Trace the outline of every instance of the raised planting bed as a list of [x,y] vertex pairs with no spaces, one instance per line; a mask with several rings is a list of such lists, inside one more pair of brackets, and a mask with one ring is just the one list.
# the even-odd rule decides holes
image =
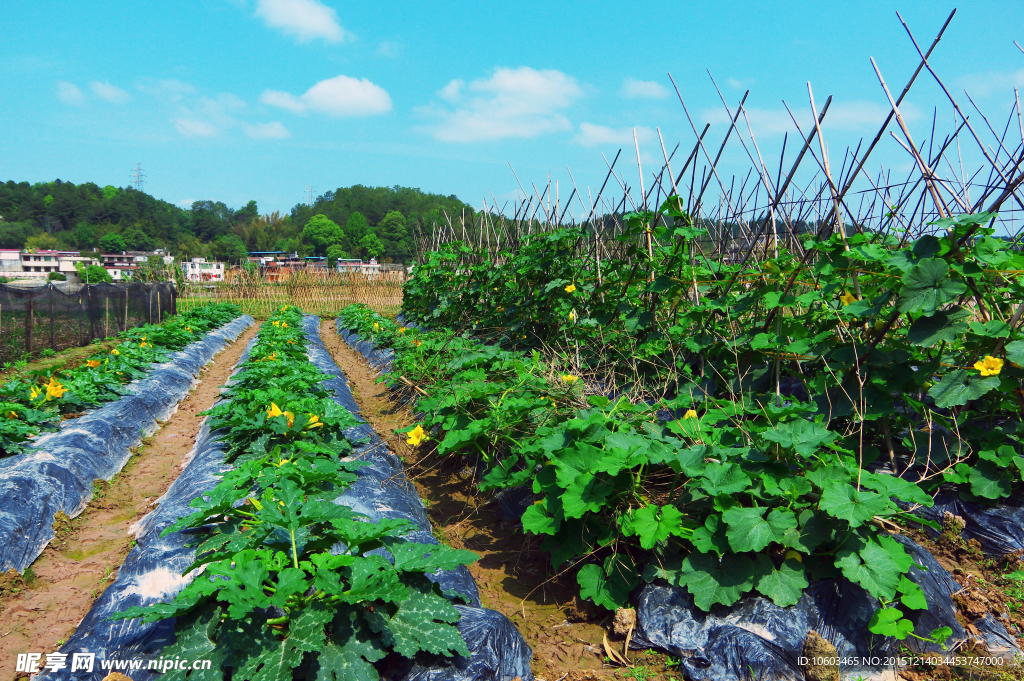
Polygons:
[[[46,673],[45,678],[103,678],[115,659],[123,661],[123,670],[136,681],[155,676],[147,661],[181,659],[209,661],[208,669],[171,669],[171,679],[309,679],[464,678],[459,669],[483,670],[462,620],[494,630],[493,619],[452,603],[473,598],[458,594],[458,577],[448,582],[440,572],[453,571],[476,557],[471,553],[406,539],[420,528],[405,506],[394,511],[372,470],[389,462],[360,420],[345,406],[344,379],[318,345],[316,320],[285,306],[266,323],[219,404],[210,410],[209,425],[188,465],[154,511],[137,525],[138,543],[108,589],[61,652],[94,652],[99,660],[92,675],[62,669]],[[477,635],[500,660],[515,642],[492,635]],[[347,504],[359,497],[370,507],[364,516]],[[512,675],[493,673],[475,677],[513,679]]]
[[[59,430],[32,439],[22,453],[0,459],[0,569],[24,571],[54,536],[53,523],[59,513],[72,518],[82,511],[92,495],[94,480],[110,480],[132,456],[132,448],[169,416],[193,386],[200,371],[213,357],[255,322],[248,317],[238,317],[207,333],[174,331],[174,338],[199,336],[175,352],[164,345],[154,346],[161,331],[153,327],[127,332],[120,345],[105,358],[92,360],[63,382],[51,375],[49,383],[62,386],[34,398],[41,406],[78,399],[91,406],[114,397],[114,400],[79,417],[63,421]],[[82,388],[77,396],[74,387],[93,385],[102,380],[111,381],[99,397]],[[137,379],[123,386],[105,373],[119,372]],[[97,374],[103,362],[118,368]]]

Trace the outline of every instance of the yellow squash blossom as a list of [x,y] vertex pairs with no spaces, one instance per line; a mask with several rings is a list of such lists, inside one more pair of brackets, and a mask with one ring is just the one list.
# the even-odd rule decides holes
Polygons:
[[309,414],[309,419],[305,429],[311,429],[316,428],[323,427],[324,423],[321,421],[317,415]]
[[14,411],[12,410],[7,412],[6,411],[5,416],[9,419],[16,419],[18,414]]
[[116,349],[112,349],[110,353],[111,354],[116,356],[120,354],[118,350],[115,348]]
[[284,412],[273,402],[267,412],[268,417],[274,417],[283,415]]
[[698,417],[696,410],[690,409],[686,411],[683,417],[683,421],[684,420],[696,418]]
[[285,342],[288,344],[295,344],[295,341],[290,339]]
[[30,390],[30,399],[34,399],[38,398],[41,393],[41,392],[36,386],[32,386]]
[[287,305],[285,305],[278,309],[283,312],[287,310],[290,307]]
[[379,331],[380,329],[379,323],[374,322],[373,327],[375,331]]
[[844,305],[848,305],[856,301],[856,297],[851,293],[848,290],[844,295],[840,297],[840,299]]
[[570,311],[569,316],[569,318],[571,322],[575,322],[577,317],[575,311]]
[[68,390],[61,384],[55,378],[51,377],[50,381],[46,386],[46,401],[55,398],[60,398]]
[[574,375],[568,374],[563,374],[561,377],[563,381],[569,383],[573,383],[580,379],[579,377]]
[[86,362],[87,366],[91,368],[95,368],[99,366],[101,361],[97,360],[86,360]]
[[429,439],[429,437],[421,425],[417,425],[415,428],[407,433],[407,444],[417,446],[422,442]]
[[281,328],[288,328],[288,326],[287,322],[281,322]]
[[401,327],[397,330],[400,334],[404,334],[407,330],[407,328],[405,327]]
[[423,344],[422,343],[420,340],[414,339],[412,342],[414,346],[418,347]]
[[1004,360],[1003,359],[985,355],[983,360],[977,362],[972,366],[977,370],[985,377],[990,376],[995,376],[999,374],[1004,364]]
[[564,290],[568,293],[573,293],[576,289],[575,285],[573,284],[568,284],[570,285],[566,286]]
[[185,329],[186,331],[191,332],[192,332],[192,328],[190,326],[186,326]]

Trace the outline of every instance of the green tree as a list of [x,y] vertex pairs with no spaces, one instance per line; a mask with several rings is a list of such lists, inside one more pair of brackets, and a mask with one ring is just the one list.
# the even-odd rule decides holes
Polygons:
[[313,246],[316,255],[324,255],[329,246],[341,243],[344,236],[341,227],[324,215],[320,214],[310,219],[303,230],[301,237]]
[[345,224],[345,229],[346,245],[353,246],[357,246],[365,235],[371,231],[369,224],[365,216],[360,212],[357,211],[350,214]]
[[119,253],[128,250],[124,240],[119,233],[110,233],[99,239],[99,246],[100,250],[106,253]]
[[371,232],[367,234],[360,240],[359,245],[368,257],[375,258],[379,257],[384,253],[385,249],[384,245],[376,234]]
[[111,185],[107,185],[102,188],[102,193],[104,198],[109,201],[115,198],[121,193],[120,189]]
[[408,240],[408,231],[405,218],[401,212],[391,210],[377,226],[376,233],[385,247],[384,255],[396,262],[403,262],[409,257]]
[[25,243],[26,250],[49,250],[56,249],[59,244],[58,240],[50,234],[43,233],[29,237]]
[[345,259],[349,257],[345,249],[340,244],[336,244],[328,247],[326,254],[328,264],[328,268],[334,268],[336,263],[339,259]]
[[232,264],[237,264],[246,259],[247,253],[245,245],[240,238],[232,234],[219,237],[210,245],[210,250],[212,257],[216,260],[226,262]]
[[108,271],[103,267],[99,265],[91,265],[79,269],[79,275],[82,282],[91,284],[100,283],[112,283],[112,278]]

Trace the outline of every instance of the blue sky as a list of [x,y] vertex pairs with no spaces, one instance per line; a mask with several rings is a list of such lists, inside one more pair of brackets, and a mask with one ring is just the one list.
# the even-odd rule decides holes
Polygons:
[[[0,71],[0,180],[64,180],[125,186],[134,163],[141,162],[148,177],[145,191],[176,204],[211,198],[238,207],[255,198],[262,212],[290,210],[313,184],[317,193],[349,184],[410,186],[458,197],[477,207],[493,193],[502,202],[515,196],[518,186],[509,163],[525,185],[558,179],[563,200],[571,190],[567,165],[583,193],[602,184],[608,159],[628,144],[620,169],[635,184],[636,166],[632,129],[636,128],[646,172],[662,157],[655,129],[659,127],[669,151],[680,141],[686,157],[694,138],[666,74],[671,72],[698,127],[712,122],[709,147],[716,148],[727,127],[723,108],[705,70],[711,70],[732,108],[747,87],[750,123],[768,165],[776,162],[784,131],[796,131],[782,105],[784,99],[804,124],[810,119],[806,82],[812,83],[818,108],[831,93],[836,99],[823,127],[834,165],[847,145],[874,134],[888,107],[868,58],[873,55],[895,96],[919,61],[894,12],[899,10],[926,47],[953,6],[936,2],[652,2],[639,6],[604,2],[550,3],[465,2],[431,3],[342,3],[335,0],[180,0],[173,2],[6,0],[1,18]],[[1012,43],[1024,41],[1020,2],[963,2],[931,62],[965,108],[964,86],[1000,130],[1009,114],[1014,86],[1024,87],[1024,55]],[[941,131],[952,127],[951,109],[929,76],[922,74],[905,107],[917,142],[930,135],[932,108],[938,107]],[[910,158],[890,140],[871,160],[905,170]],[[742,147],[732,143],[721,170],[745,173],[750,164]]]

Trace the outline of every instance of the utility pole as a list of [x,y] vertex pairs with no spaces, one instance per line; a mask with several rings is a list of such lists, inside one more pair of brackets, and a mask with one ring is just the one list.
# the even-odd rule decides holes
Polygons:
[[313,205],[313,193],[317,186],[305,186],[308,191],[308,204],[311,208]]
[[143,171],[141,166],[141,162],[137,162],[133,171],[130,176],[131,181],[137,191],[143,191],[146,176]]

